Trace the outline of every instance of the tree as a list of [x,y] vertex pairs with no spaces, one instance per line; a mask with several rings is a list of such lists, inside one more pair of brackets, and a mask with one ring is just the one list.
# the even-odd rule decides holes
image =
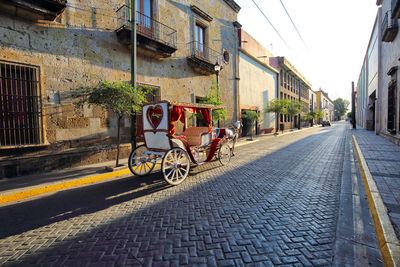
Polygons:
[[[281,114],[285,115],[286,113],[286,109],[285,107],[286,103],[284,99],[273,99],[266,103],[266,107],[264,110],[265,113],[271,112],[275,113],[277,119],[277,123],[278,125],[278,121]],[[277,124],[276,127],[277,130],[279,128]]]
[[315,110],[314,112],[314,116],[315,120],[319,123],[319,119],[322,118],[323,118],[324,114],[322,110]]
[[348,100],[342,98],[338,98],[332,102],[334,102],[334,116],[339,119],[345,115],[348,109],[348,107],[350,103]]
[[303,116],[304,119],[310,122],[311,120],[311,127],[313,124],[314,116],[315,116],[313,111],[310,111],[308,112],[304,115]]
[[[297,100],[291,101],[287,99],[284,100],[287,100],[286,105],[286,111],[287,115],[292,116],[292,117],[296,115],[301,111],[303,106],[301,102]],[[291,128],[293,128],[293,121],[291,121]],[[300,121],[299,122],[300,124]]]
[[[207,91],[206,96],[199,101],[201,103],[205,104],[209,104],[218,106],[222,106],[223,102],[222,104],[219,88],[218,90],[218,86],[213,80],[213,83],[209,90]],[[213,122],[217,122],[220,120],[226,120],[227,118],[227,114],[226,109],[219,109],[217,110],[213,110],[212,113],[212,120]]]
[[250,110],[244,110],[242,114],[242,118],[244,118],[249,121],[250,121],[251,130],[250,132],[251,136],[250,139],[252,140],[253,133],[254,123],[258,121],[260,116],[259,115],[256,111]]
[[80,87],[74,90],[73,96],[79,100],[75,103],[78,107],[82,107],[84,104],[100,106],[103,110],[113,111],[118,117],[117,137],[117,148],[116,167],[120,166],[119,165],[120,139],[120,132],[121,120],[124,115],[132,115],[136,112],[141,112],[141,105],[146,102],[146,97],[151,91],[150,87],[142,86],[138,86],[135,89],[130,83],[124,82],[113,82],[105,81],[100,83],[96,86],[92,86]]
[[352,117],[352,112],[348,112],[347,114],[347,118],[351,119]]

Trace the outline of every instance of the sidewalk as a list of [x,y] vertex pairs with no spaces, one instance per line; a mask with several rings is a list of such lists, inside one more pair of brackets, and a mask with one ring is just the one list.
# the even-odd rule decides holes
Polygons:
[[[122,177],[127,177],[132,175],[127,166],[128,159],[126,158],[120,160],[120,164],[124,164],[124,168],[123,166],[112,172],[107,172],[105,169],[106,166],[115,166],[115,161],[102,162],[97,164],[77,167],[42,173],[16,177],[0,179],[0,205],[23,199],[29,197],[40,195],[46,193],[57,191],[111,179],[118,179]],[[248,141],[249,137],[243,137],[238,140],[236,147],[238,147],[252,143],[266,137],[274,137],[274,132],[262,135],[254,136],[252,141]],[[294,129],[296,130],[285,130],[284,133],[280,132],[277,136],[281,136],[298,132],[300,130]],[[302,128],[300,131],[313,128],[312,126],[307,128]]]
[[[359,149],[359,162],[362,161],[367,165],[360,164],[360,170],[363,172],[365,187],[369,187],[369,194],[367,191],[367,196],[369,199],[371,212],[374,218],[375,227],[377,231],[378,238],[382,252],[382,248],[390,251],[393,243],[395,253],[391,255],[396,258],[398,263],[400,262],[400,255],[398,255],[400,247],[399,245],[400,231],[400,147],[394,144],[382,137],[377,135],[372,131],[368,131],[358,126],[357,129],[351,129],[352,133],[356,141],[354,143],[356,150]],[[383,202],[383,205],[378,204]]]

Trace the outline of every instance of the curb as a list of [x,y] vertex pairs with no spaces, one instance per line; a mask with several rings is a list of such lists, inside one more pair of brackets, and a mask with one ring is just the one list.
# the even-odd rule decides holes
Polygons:
[[130,170],[127,168],[122,170],[110,173],[103,174],[92,176],[87,177],[66,182],[63,182],[36,188],[34,189],[23,191],[17,193],[13,193],[6,195],[0,196],[0,205],[3,204],[19,200],[26,198],[35,196],[51,192],[58,191],[92,183],[112,178],[130,173]]
[[364,186],[368,201],[370,210],[376,231],[380,250],[383,258],[384,266],[400,266],[400,245],[389,217],[387,211],[375,182],[370,172],[365,159],[354,135],[352,135],[353,144],[356,152],[360,170],[363,180]]
[[[86,177],[65,182],[62,182],[45,186],[9,194],[5,195],[0,195],[0,205],[11,202],[20,200],[31,197],[37,196],[43,194],[72,188],[104,180],[110,179],[115,177],[124,175],[130,173],[130,169],[127,168],[114,172]],[[256,142],[261,138],[269,136],[275,136],[271,134],[271,135],[260,136],[251,141],[242,141],[235,146],[238,147]],[[294,131],[290,132],[286,132],[276,136],[281,136],[298,132],[299,131]],[[301,129],[310,129],[314,127],[308,127]]]
[[[247,144],[248,143],[253,143],[261,139],[268,137],[280,137],[285,135],[297,133],[302,131],[311,129],[318,128],[318,126],[314,125],[316,126],[304,127],[299,130],[297,129],[293,131],[288,130],[283,133],[279,132],[277,133],[279,134],[274,133],[270,133],[254,136],[253,137],[254,140],[252,141],[248,141],[243,139],[249,138],[247,136],[245,137],[240,137],[239,139],[240,143],[239,144],[243,143]],[[237,146],[236,144],[235,148]]]

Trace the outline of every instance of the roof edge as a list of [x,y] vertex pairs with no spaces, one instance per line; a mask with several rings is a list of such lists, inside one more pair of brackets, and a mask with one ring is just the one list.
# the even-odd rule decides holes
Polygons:
[[241,7],[233,0],[224,0],[237,14],[240,11]]

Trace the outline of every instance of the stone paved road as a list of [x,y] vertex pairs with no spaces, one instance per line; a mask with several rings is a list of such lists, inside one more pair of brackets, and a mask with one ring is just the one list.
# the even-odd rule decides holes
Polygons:
[[336,231],[339,211],[341,183],[344,166],[345,144],[351,141],[344,125],[336,125],[330,128],[317,128],[279,137],[269,137],[254,143],[240,147],[229,165],[222,167],[216,162],[194,168],[186,181],[177,187],[168,187],[159,174],[141,178],[131,177],[66,191],[60,192],[0,208],[0,265],[92,266],[178,266],[182,265],[217,266],[317,265],[324,266],[333,264]]

